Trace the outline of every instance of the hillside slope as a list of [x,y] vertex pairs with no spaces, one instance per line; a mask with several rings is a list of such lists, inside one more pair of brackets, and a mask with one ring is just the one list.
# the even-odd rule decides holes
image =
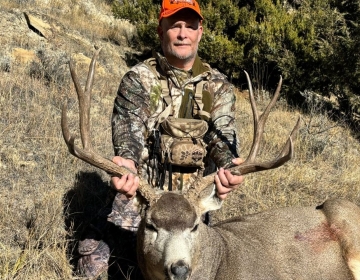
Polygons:
[[94,125],[99,124],[95,134],[94,146],[110,158],[113,153],[111,145],[110,120],[113,101],[120,78],[128,69],[126,58],[134,52],[128,45],[135,31],[134,27],[125,21],[114,19],[106,2],[98,0],[90,1],[12,1],[0,0],[0,7],[0,125],[0,204],[2,208],[0,212],[0,279],[69,279],[73,277],[71,260],[73,252],[72,240],[91,219],[104,204],[108,185],[108,177],[83,163],[79,162],[69,155],[61,135],[60,122],[61,107],[64,102],[68,103],[71,125],[75,134],[78,129],[76,95],[71,83],[68,66],[69,58],[75,59],[80,80],[84,83],[89,63],[96,46],[102,48],[95,76],[93,111]]
[[[78,279],[72,271],[77,258],[76,241],[80,238],[83,229],[107,202],[106,197],[109,190],[109,176],[103,172],[89,166],[70,155],[63,140],[60,125],[61,106],[67,101],[72,134],[78,135],[78,113],[76,95],[69,77],[68,62],[71,56],[76,62],[79,75],[83,85],[86,78],[87,67],[95,46],[102,47],[95,79],[92,114],[92,135],[94,149],[110,159],[113,154],[110,121],[113,101],[119,81],[131,64],[133,51],[130,44],[136,31],[128,22],[114,19],[106,0],[0,0],[0,213],[0,279]],[[281,99],[270,115],[259,157],[265,159],[275,155],[286,140],[291,129],[300,114],[302,121],[302,127],[295,145],[295,158],[279,169],[247,176],[244,184],[226,200],[223,208],[214,214],[214,221],[238,215],[262,211],[270,208],[297,205],[316,205],[331,197],[345,197],[360,204],[360,145],[341,122],[335,123],[324,113],[320,104],[314,103],[311,112],[306,116],[288,107]],[[245,92],[237,94],[238,124],[241,156],[246,157],[252,141],[252,126],[251,111]],[[267,94],[258,97],[261,111],[269,99]]]

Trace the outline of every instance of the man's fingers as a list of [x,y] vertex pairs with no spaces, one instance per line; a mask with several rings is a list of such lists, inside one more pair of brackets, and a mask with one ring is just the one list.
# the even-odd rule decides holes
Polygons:
[[218,193],[217,195],[219,199],[220,197],[220,200],[225,200],[228,194],[229,193],[221,194]]
[[225,170],[222,168],[220,168],[217,175],[218,175],[219,182],[222,186],[226,187],[229,186],[229,182],[228,179],[225,174]]
[[112,184],[115,190],[125,195],[129,198],[133,198],[135,195],[139,185],[139,177],[134,175],[135,174],[127,174],[120,177],[122,178],[116,177],[112,177]]
[[116,157],[113,157],[113,162],[118,165],[121,166],[125,167],[130,170],[128,171],[132,171],[135,173],[129,173],[122,176],[121,177],[113,176],[111,180],[112,180],[112,184],[115,190],[125,195],[130,199],[134,197],[138,188],[139,184],[139,177],[135,175],[136,171],[135,163],[133,160],[127,159],[118,156],[114,156]]
[[122,166],[130,170],[131,171],[136,173],[137,172],[134,161],[132,160],[123,158],[119,156],[114,156],[116,157],[113,157],[112,161],[117,164],[117,165]]
[[236,164],[234,165],[239,165],[243,163],[244,161],[246,161],[241,158],[234,158],[232,161],[232,163]]
[[243,182],[244,179],[243,176],[234,175],[233,176],[229,170],[225,170],[221,167],[218,172],[215,176],[215,181],[217,193],[217,196],[222,200],[224,200],[230,192]]
[[221,180],[220,182],[219,176],[217,173],[215,176],[215,182],[216,186],[222,185],[221,184]]
[[218,175],[215,175],[215,180],[217,195],[221,200],[224,200],[227,196],[231,189],[228,188],[223,186],[221,183],[220,179]]
[[117,164],[117,165],[122,166],[122,158],[118,156],[114,156],[116,157],[113,157],[112,161]]
[[138,188],[139,181],[139,177],[136,176],[134,180],[134,184],[131,187],[129,191],[125,194],[127,197],[131,199],[132,198],[136,195],[136,192]]
[[242,183],[244,179],[244,177],[243,176],[233,175],[232,175],[230,171],[226,170],[224,172],[224,176],[225,176],[228,182],[228,185],[231,186],[238,185]]
[[121,188],[123,193],[128,193],[133,188],[135,176],[132,174],[128,174],[127,177],[127,179],[122,188]]
[[114,188],[118,191],[122,190],[124,185],[125,184],[127,179],[127,175],[123,175],[120,179],[120,177],[112,177],[112,180]]

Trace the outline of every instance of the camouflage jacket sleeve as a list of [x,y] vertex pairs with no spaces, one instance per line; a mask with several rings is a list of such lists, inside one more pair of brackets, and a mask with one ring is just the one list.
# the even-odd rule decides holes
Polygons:
[[235,128],[235,101],[234,86],[225,79],[221,79],[213,83],[218,84],[215,88],[213,105],[211,111],[211,119],[210,128],[207,137],[209,145],[208,146],[209,154],[217,167],[227,167],[231,165],[231,159],[238,157],[238,141]]
[[120,84],[114,104],[112,119],[112,137],[115,155],[134,160],[138,165],[143,148],[145,144],[145,134],[146,128],[145,124],[150,114],[149,109],[149,96],[138,74],[133,71],[129,71],[123,78]]

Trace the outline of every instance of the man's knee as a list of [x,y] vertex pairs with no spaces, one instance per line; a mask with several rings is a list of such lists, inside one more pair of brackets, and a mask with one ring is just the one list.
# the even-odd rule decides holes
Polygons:
[[108,262],[110,257],[110,248],[103,240],[97,241],[98,245],[91,253],[84,255],[78,260],[77,271],[80,275],[83,275],[87,277],[96,277],[103,273],[103,272],[107,270],[108,266]]

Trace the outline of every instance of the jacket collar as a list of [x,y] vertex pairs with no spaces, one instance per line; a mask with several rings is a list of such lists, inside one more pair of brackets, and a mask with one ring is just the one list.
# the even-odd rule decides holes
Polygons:
[[[172,66],[168,62],[166,58],[161,54],[157,52],[153,51],[153,57],[155,57],[160,67],[163,72],[162,74],[166,74],[168,76],[173,76],[172,71]],[[191,70],[192,70],[192,76],[195,77],[206,72],[210,70],[209,67],[203,64],[199,56],[197,55]]]

